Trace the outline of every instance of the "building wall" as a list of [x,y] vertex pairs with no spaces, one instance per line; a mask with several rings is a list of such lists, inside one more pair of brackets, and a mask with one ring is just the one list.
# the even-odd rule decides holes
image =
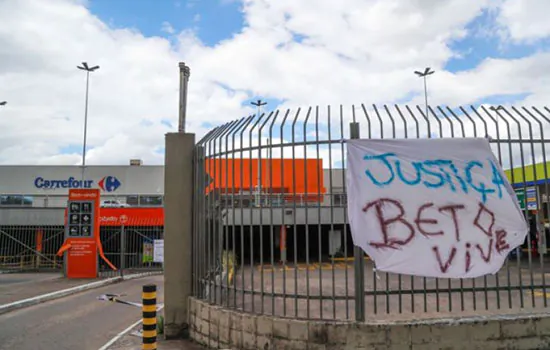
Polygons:
[[[2,206],[62,207],[66,205],[69,188],[101,188],[102,199],[117,199],[124,203],[128,202],[145,203],[153,201],[157,202],[156,197],[161,196],[161,201],[164,193],[164,166],[90,166],[86,168],[84,181],[82,182],[81,167],[77,166],[0,166],[0,197]],[[135,196],[143,196],[142,200]]]
[[[81,181],[81,167],[77,166],[0,166],[0,207],[21,207],[58,208],[66,206],[69,188],[100,188],[103,200],[115,199],[123,203],[127,203],[133,206],[161,206],[164,193],[164,166],[87,166],[84,182]],[[345,201],[345,197],[341,196],[344,190],[344,171],[339,169],[331,170],[323,169],[323,186],[316,189],[314,195],[319,194],[324,205],[330,205],[341,206]],[[295,197],[297,202],[306,201],[300,194]],[[294,175],[300,180],[299,168]],[[270,193],[264,184],[263,190]]]

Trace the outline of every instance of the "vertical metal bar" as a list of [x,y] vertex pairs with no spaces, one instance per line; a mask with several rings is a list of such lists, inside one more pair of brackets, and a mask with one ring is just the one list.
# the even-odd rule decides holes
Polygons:
[[[405,106],[405,107],[409,113],[412,119],[415,121],[416,137],[418,140],[420,137],[420,127],[419,122],[416,116],[408,105]],[[422,277],[423,283],[423,297],[424,305],[423,309],[425,313],[428,311],[427,308],[428,304],[427,299],[427,281],[426,277]],[[429,129],[429,124],[428,127]]]
[[[460,277],[460,295],[461,307],[461,311],[465,311],[464,289],[464,279]],[[462,121],[455,115],[451,109],[448,106],[446,107],[449,113],[456,119],[457,119],[460,124],[462,133],[461,132],[461,137],[466,137],[465,132],[464,125]],[[449,118],[449,120],[451,127],[451,136],[454,137],[454,129],[452,121]],[[444,118],[448,118],[448,117],[443,110],[439,107],[438,106],[439,111],[446,117]],[[449,288],[451,288],[451,282],[449,279]],[[449,296],[451,299],[451,292]]]
[[339,121],[340,127],[340,137],[341,167],[341,178],[343,189],[343,194],[347,202],[343,204],[343,210],[344,222],[343,226],[344,244],[344,256],[346,260],[345,277],[345,291],[346,319],[350,319],[349,312],[349,285],[348,266],[347,262],[348,256],[348,244],[347,238],[348,234],[347,199],[346,173],[345,158],[346,160],[345,153],[344,145],[345,137],[344,133],[343,114],[343,107],[344,106],[340,105]]
[[[250,117],[246,117],[248,118],[243,118],[244,122],[232,133],[232,159],[231,174],[232,181],[231,200],[232,222],[232,227],[231,231],[232,237],[232,248],[234,253],[233,255],[234,263],[233,261],[234,268],[234,272],[232,284],[233,286],[233,307],[236,308],[238,307],[237,302],[237,272],[236,268],[237,264],[236,258],[237,259],[236,231],[236,227],[235,223],[236,219],[235,196],[236,189],[235,176],[235,169],[237,161],[236,157],[235,138],[236,134],[248,125]],[[237,205],[242,214],[243,209],[242,205]],[[242,193],[238,200],[242,203]],[[245,251],[241,250],[240,252],[241,258],[244,252]],[[242,171],[239,176],[242,182]],[[244,267],[242,264],[241,268],[244,272]],[[240,231],[241,235],[241,241],[242,239],[242,231]],[[238,162],[242,164],[242,159]],[[242,185],[240,188],[242,189]]]
[[124,277],[125,261],[125,228],[124,224],[121,225],[120,238],[120,276]]
[[[228,292],[228,286],[224,284],[223,278],[225,273],[227,282],[228,262],[228,252],[224,251],[224,232],[225,230],[223,222],[224,221],[223,214],[227,197],[225,190],[227,190],[228,175],[226,171],[224,174],[223,163],[223,144],[224,137],[227,143],[227,136],[238,122],[237,120],[229,123],[217,139],[218,141],[218,152],[215,157],[216,160],[215,165],[216,173],[219,174],[219,188],[217,188],[218,198],[216,205],[214,218],[215,234],[215,242],[216,256],[220,269],[219,276],[216,280],[217,285],[216,292],[219,288],[219,302],[215,302],[219,305],[225,305],[228,301],[228,295],[225,293]],[[214,146],[214,152],[216,152],[216,148]]]
[[[329,166],[328,170],[329,180],[329,187],[328,185],[330,196],[329,194],[330,216],[330,234],[333,234],[334,234],[334,202],[333,171],[334,169],[332,163],[332,148],[331,125],[331,110],[330,105],[327,108],[327,123],[328,145],[329,145],[328,152],[328,158]],[[335,258],[334,260],[335,255],[334,254],[331,260],[331,276],[332,280],[331,282],[332,292],[331,294],[332,298],[333,314],[332,318],[336,320],[336,303],[335,282],[336,284],[335,275]],[[341,162],[345,161],[342,157]],[[347,279],[345,282],[347,286]],[[328,238],[330,242],[330,240],[330,236]],[[324,177],[323,182],[324,184]]]
[[293,233],[294,245],[293,249],[294,255],[294,292],[295,296],[294,300],[295,308],[295,317],[298,317],[298,297],[299,292],[298,287],[298,271],[297,252],[298,246],[297,239],[296,210],[297,209],[296,202],[297,198],[296,187],[296,172],[295,141],[295,126],[301,109],[299,108],[297,112],[293,121],[291,134],[292,140],[292,167],[293,201]]
[[[535,217],[537,233],[539,229],[538,222],[539,224],[538,213],[539,206],[543,206],[543,204],[539,202],[539,198],[538,194],[539,192],[537,182],[538,177],[536,163],[534,143],[534,138],[532,124],[515,106],[511,108],[528,124],[529,134],[529,143],[531,154],[531,165],[533,169],[533,186],[535,189],[537,205],[537,213]],[[532,301],[532,307],[536,307],[536,303],[534,285],[534,274],[532,262],[531,260],[529,264],[530,274],[530,285]],[[537,248],[540,247],[540,237],[537,240]],[[540,236],[545,235],[544,230],[540,233]],[[524,176],[524,183],[527,183],[527,180]],[[537,250],[542,257],[542,255],[538,249]],[[545,294],[544,296],[545,300],[546,298]],[[509,113],[508,111],[505,112]]]
[[[241,292],[242,300],[241,304],[242,310],[246,312],[246,304],[245,299],[246,295],[245,278],[245,261],[244,257],[245,251],[244,216],[245,207],[244,206],[244,185],[243,181],[244,175],[244,155],[243,150],[244,146],[243,143],[244,133],[254,118],[253,114],[248,119],[244,127],[240,133],[240,173],[240,188],[241,194],[239,202],[240,212],[240,216],[241,260]],[[252,302],[254,299],[254,294],[251,294],[252,298]],[[253,167],[250,161],[249,163],[249,167]],[[250,236],[253,233],[249,232]]]
[[[411,294],[410,292],[411,298],[411,312],[414,313],[415,311],[415,306],[414,297],[416,292],[415,291],[414,283],[415,279],[415,276],[410,276],[410,280],[411,288],[410,286]],[[403,122],[404,128],[404,138],[408,140],[408,132],[407,121],[400,109],[398,105],[394,105]],[[399,282],[400,283],[399,288],[401,292],[401,278]]]
[[199,207],[198,202],[198,196],[200,196],[200,192],[198,189],[198,173],[199,169],[198,160],[198,154],[200,147],[197,143],[194,148],[193,157],[193,193],[192,206],[193,214],[192,247],[192,291],[192,295],[196,297],[198,296],[197,289],[198,284],[197,283],[198,274],[197,271],[198,265],[197,261],[199,249],[198,248],[197,231]]
[[307,165],[308,161],[307,152],[307,123],[311,114],[312,109],[313,108],[309,107],[303,125],[304,168],[304,194],[301,194],[306,197],[304,202],[305,220],[306,259],[306,315],[307,319],[310,319],[310,298],[311,300],[310,291],[310,247],[309,224],[309,202],[308,195],[309,197],[308,180],[308,169]]
[[[389,314],[390,312],[390,307],[391,303],[390,296],[390,277],[391,277],[389,273],[385,272],[385,279],[386,285],[385,289],[386,299],[386,313]],[[383,121],[380,114],[377,109],[376,105],[373,105],[373,108],[378,119],[380,124],[381,130],[381,139],[384,139],[384,136],[382,130]],[[392,130],[393,138],[395,138],[395,122],[392,116],[390,114],[390,119],[392,123]]]
[[[452,283],[451,278],[447,279],[448,285],[448,310],[452,312]],[[442,109],[438,106],[437,108],[443,116],[448,122],[450,126],[450,128],[451,138],[455,138],[454,127],[452,120],[444,113]],[[444,135],[441,122],[439,122],[440,126],[440,138],[444,138]],[[430,108],[430,109],[435,118],[439,121],[439,119],[435,112]]]
[[[417,105],[417,109],[424,119],[426,121],[428,133],[427,138],[431,139],[432,137],[431,124],[429,118],[428,112],[428,108],[426,108],[426,113]],[[435,277],[435,283],[436,305],[436,311],[440,313],[440,295],[439,282],[439,278]],[[424,276],[423,280],[424,284],[424,288],[426,291],[427,287],[427,280]]]
[[[522,248],[521,250],[521,246],[518,249],[518,253],[516,257],[516,265],[518,273],[520,293],[520,307],[523,308],[524,306],[523,283],[523,275],[521,265],[521,260],[520,255]],[[499,118],[503,120],[506,124],[507,129],[510,140],[508,150],[510,161],[510,169],[513,169],[514,169],[514,161],[511,141],[512,135],[510,128],[510,124],[507,119],[503,117],[498,110],[496,112]],[[515,172],[512,170],[510,174],[511,174],[511,181],[512,187],[515,183]],[[520,144],[521,162],[523,169],[524,163],[521,144]],[[525,215],[528,216],[527,206],[525,202]],[[526,188],[524,182],[524,190],[526,195]],[[519,126],[517,120],[515,120],[519,129]]]
[[[487,276],[485,275],[483,277],[484,289],[484,293],[485,307],[487,311],[488,309],[488,285]],[[488,126],[486,120],[483,118],[480,119],[484,127],[484,134],[487,135],[488,135]],[[470,107],[473,109],[473,106]]]
[[[257,204],[254,199],[254,206],[250,205],[250,223],[249,227],[250,233],[250,261],[251,277],[252,303],[252,313],[255,313],[256,292],[254,284],[254,227],[253,223],[254,215],[254,208]],[[250,162],[249,172],[250,184],[250,192],[251,196],[254,193],[252,163],[253,163],[252,152],[253,147],[252,143],[253,137],[253,132],[256,127],[260,122],[264,114],[258,116],[256,121],[251,128],[249,132],[249,146],[251,150],[249,154]],[[260,167],[260,162],[258,157],[257,167]],[[257,182],[256,186],[258,187],[261,185]],[[261,235],[261,222],[259,230]],[[259,147],[257,151],[260,151]],[[251,198],[255,198],[253,195]]]
[[[227,205],[229,186],[229,135],[232,139],[231,154],[231,168],[232,172],[231,175],[232,183],[230,199],[231,199],[231,209],[233,217],[231,228],[231,232],[232,240],[231,249],[229,249],[229,226],[226,219],[224,226],[225,236],[227,275],[226,273],[226,305],[230,305],[230,284],[233,284],[233,294],[234,302],[232,306],[236,307],[236,290],[234,280],[236,271],[235,270],[236,265],[235,262],[236,255],[235,238],[235,225],[234,221],[235,215],[234,199],[235,187],[235,149],[234,145],[236,132],[243,126],[242,122],[246,120],[246,118],[241,118],[228,133],[225,140],[225,150],[226,154],[225,161],[225,198],[224,202],[225,218],[227,218],[227,211],[230,207]],[[231,274],[232,281],[229,280]],[[233,274],[229,273],[233,270]],[[231,257],[229,255],[231,251]]]
[[[287,311],[287,289],[286,291],[287,284],[286,280],[287,260],[286,251],[287,253],[286,228],[285,218],[286,204],[286,179],[284,171],[284,126],[288,117],[291,111],[288,108],[284,117],[280,127],[280,147],[281,151],[280,160],[281,164],[280,179],[280,192],[282,204],[281,213],[281,226],[279,234],[279,237],[284,247],[284,256],[281,256],[282,263],[283,286],[283,317],[286,317]],[[281,233],[285,232],[284,237]],[[279,252],[282,254],[283,252]]]
[[[268,202],[270,214],[270,249],[271,277],[271,311],[272,315],[275,315],[275,277],[274,240],[274,220],[273,209],[274,205],[273,196],[274,191],[273,184],[273,173],[274,161],[272,152],[273,148],[273,128],[278,116],[279,112],[278,109],[271,123],[269,130],[269,139],[268,148],[269,152],[267,156],[267,161],[265,162],[269,164],[269,183],[268,187],[269,189]],[[280,181],[283,181],[282,177]]]
[[[373,288],[373,310],[374,314],[378,314],[378,302],[377,295],[378,297],[377,283],[378,277],[375,264],[374,263],[372,268]],[[369,115],[363,103],[361,106],[366,118],[368,124],[369,132],[369,140],[371,137],[371,133],[370,129],[372,124]],[[380,119],[380,132],[383,136],[383,125]],[[353,113],[352,118],[355,123],[355,108],[353,108]],[[355,252],[357,247],[354,247],[354,254]],[[364,273],[363,275],[362,274],[364,280]],[[363,318],[365,317],[363,314]],[[364,270],[364,265],[363,268]]]
[[[263,197],[264,187],[263,180],[264,176],[262,160],[262,135],[263,129],[274,113],[272,111],[267,117],[260,127],[258,131],[258,164],[259,168],[258,173],[258,179],[259,183],[258,187],[259,195],[259,217],[260,223],[259,227],[260,235],[260,267],[261,303],[261,314],[264,314],[264,300],[265,296],[264,271],[264,239],[263,201]],[[264,113],[262,117],[265,115]],[[265,163],[267,164],[267,160]]]
[[[550,219],[550,204],[549,199],[550,195],[548,182],[547,180],[549,175],[548,173],[546,155],[546,141],[543,141],[541,146],[542,150],[542,159],[544,166],[543,176],[545,180],[544,184],[546,199],[546,204],[547,218]],[[540,263],[542,283],[542,288],[544,307],[548,307],[548,298],[546,298],[546,278],[544,262],[544,254],[540,254]],[[540,135],[541,140],[546,140],[544,133],[543,123],[524,107],[523,106],[524,111],[525,111],[532,117],[536,120],[539,125]],[[532,107],[534,111],[536,111],[538,115],[545,119],[547,123],[550,123],[550,119],[545,116],[536,108]],[[547,229],[543,228],[543,233],[545,248],[545,254],[548,247],[548,243],[546,240],[546,230]],[[544,217],[544,203],[542,200],[543,212]]]
[[[354,257],[355,285],[355,317],[356,321],[361,322],[365,321],[365,303],[364,280],[364,265],[363,252],[360,247],[354,245]],[[360,139],[360,134],[359,123],[355,122],[350,123],[350,139]],[[375,308],[376,306],[376,300],[375,302]]]
[[[476,280],[477,279],[473,278],[471,279],[472,285],[472,295],[473,309],[476,310],[477,308],[477,293]],[[470,121],[472,123],[473,129],[473,136],[477,138],[477,125],[475,121],[474,120],[463,107],[460,107],[460,109],[464,114]],[[475,108],[471,107],[474,113],[478,116],[478,120],[480,120],[484,123],[485,123],[484,119],[479,115],[475,109]],[[487,127],[484,128],[487,129]]]
[[[323,319],[323,279],[322,272],[323,268],[322,253],[322,238],[321,231],[322,233],[321,216],[321,204],[322,200],[321,195],[321,176],[322,168],[321,170],[318,164],[316,167],[317,183],[317,204],[318,209],[317,214],[318,228],[318,247],[319,275],[319,287],[320,319]],[[320,107],[316,106],[315,116],[316,152],[316,159],[317,161],[321,160],[320,156],[319,141],[319,108]]]
[[[514,117],[506,108],[503,108],[504,112],[516,123],[519,137],[520,157],[522,165],[522,181],[524,186],[525,192],[525,211],[528,219],[529,218],[527,202],[527,180],[525,168],[526,168],[525,162],[525,158],[523,146],[523,140],[521,126],[519,120]],[[528,261],[530,282],[529,287],[531,294],[532,304],[533,308],[535,305],[534,282],[533,266],[532,255],[533,250],[531,238],[531,232],[529,231],[527,243],[528,249]],[[532,128],[530,123],[528,123],[529,127],[530,143],[532,147]],[[536,193],[538,193],[536,185],[536,174],[535,176],[535,189]],[[537,227],[537,220],[535,217],[535,230]],[[535,161],[533,157],[533,163],[532,165],[535,169]],[[530,227],[529,220],[528,222]],[[518,111],[514,109],[516,112]],[[523,289],[522,294],[523,296]]]

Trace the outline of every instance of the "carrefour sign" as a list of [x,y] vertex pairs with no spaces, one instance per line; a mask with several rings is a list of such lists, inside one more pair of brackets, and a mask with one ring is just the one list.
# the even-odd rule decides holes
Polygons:
[[[37,177],[34,181],[35,187],[41,189],[63,189],[86,188],[95,188],[96,181],[92,180],[78,180],[73,177],[69,177],[68,179],[46,179],[42,177]],[[106,192],[114,192],[121,186],[121,182],[117,178],[113,176],[105,176],[97,182],[97,187]]]

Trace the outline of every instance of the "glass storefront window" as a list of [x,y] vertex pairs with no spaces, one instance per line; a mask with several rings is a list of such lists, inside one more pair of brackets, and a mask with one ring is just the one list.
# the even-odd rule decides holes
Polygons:
[[163,204],[163,197],[161,196],[139,196],[139,205],[142,206],[162,206]]
[[32,206],[33,204],[33,197],[29,196],[17,195],[0,195],[0,205],[5,206]]
[[126,196],[126,203],[129,205],[134,206],[138,206],[139,204],[139,200],[137,195],[128,195],[130,196]]

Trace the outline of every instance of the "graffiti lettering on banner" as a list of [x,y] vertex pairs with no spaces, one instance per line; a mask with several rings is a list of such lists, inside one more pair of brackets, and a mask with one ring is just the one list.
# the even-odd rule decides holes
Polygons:
[[373,260],[378,270],[419,276],[456,278],[475,277],[496,273],[502,266],[509,252],[524,242],[529,229],[516,200],[515,193],[505,176],[486,139],[466,138],[460,139],[376,140],[349,140],[347,158],[348,213],[354,244],[362,248]]

